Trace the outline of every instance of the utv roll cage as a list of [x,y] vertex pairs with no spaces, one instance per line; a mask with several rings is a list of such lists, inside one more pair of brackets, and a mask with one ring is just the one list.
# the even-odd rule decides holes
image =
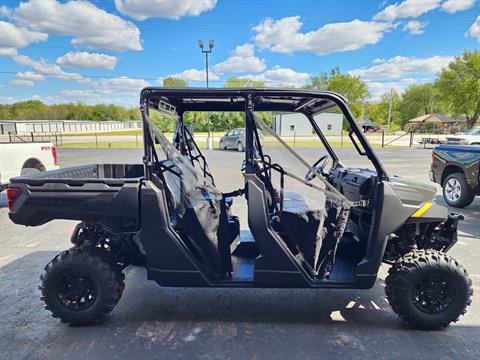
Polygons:
[[[338,107],[341,111],[349,125],[349,137],[359,154],[368,158],[372,163],[380,179],[385,180],[387,176],[385,169],[375,154],[371,146],[365,138],[363,132],[356,122],[354,116],[348,106],[346,98],[334,92],[313,90],[249,88],[212,88],[206,89],[148,87],[142,90],[140,97],[140,107],[142,115],[144,130],[144,159],[146,180],[150,178],[152,171],[151,165],[155,152],[154,148],[155,140],[151,135],[151,129],[148,116],[151,108],[172,116],[178,116],[178,121],[183,122],[183,113],[196,111],[211,112],[244,112],[246,116],[246,167],[248,172],[254,160],[254,140],[256,135],[254,115],[254,111],[299,112],[305,115],[335,164],[339,159],[321,131],[313,117],[317,114]],[[182,151],[190,149],[185,140],[191,135],[186,129],[180,141]],[[197,160],[201,160],[205,164],[205,159],[198,148],[199,155]],[[212,177],[205,165],[203,169],[207,176]],[[355,137],[359,140],[360,145],[356,142]]]

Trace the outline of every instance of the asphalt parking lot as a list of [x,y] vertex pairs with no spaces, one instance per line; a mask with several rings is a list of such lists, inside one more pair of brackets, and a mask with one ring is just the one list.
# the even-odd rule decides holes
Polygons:
[[[387,267],[381,268],[381,276],[371,290],[303,290],[189,289],[163,288],[146,280],[145,270],[130,267],[126,272],[126,288],[118,305],[104,322],[91,327],[74,327],[63,324],[52,318],[43,308],[38,288],[40,275],[43,268],[56,253],[70,247],[69,238],[75,224],[67,221],[57,221],[35,228],[25,228],[9,222],[4,193],[0,199],[0,359],[109,359],[113,358],[146,359],[160,358],[221,359],[279,358],[284,359],[362,359],[366,358],[397,359],[437,358],[442,359],[480,359],[480,343],[480,197],[466,209],[459,211],[466,216],[459,229],[459,243],[450,251],[468,270],[474,283],[474,299],[466,315],[445,331],[427,332],[414,330],[403,324],[390,309],[384,295],[383,282]],[[427,181],[432,151],[421,149],[384,149],[377,152],[389,172],[414,179]],[[136,149],[59,149],[59,157],[62,167],[90,163],[141,162],[141,151]],[[221,191],[230,191],[242,186],[242,177],[238,174],[243,155],[237,152],[216,150],[205,153]],[[338,150],[339,158],[346,158],[346,163],[362,166],[369,165],[365,159],[355,159],[353,149]],[[310,161],[321,156],[316,149],[298,149]],[[245,205],[240,201],[235,210],[242,212]],[[445,204],[439,194],[434,201]]]

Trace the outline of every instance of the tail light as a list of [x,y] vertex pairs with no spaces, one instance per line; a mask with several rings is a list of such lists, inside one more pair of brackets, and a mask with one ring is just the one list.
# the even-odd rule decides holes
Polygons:
[[20,197],[21,193],[21,189],[19,188],[7,188],[7,191],[8,207],[10,210],[13,206],[16,200]]
[[57,151],[55,146],[52,146],[51,148],[52,154],[54,161],[54,165],[59,165],[57,155]]
[[435,156],[434,151],[432,151],[431,160],[431,165],[433,166],[435,162]]

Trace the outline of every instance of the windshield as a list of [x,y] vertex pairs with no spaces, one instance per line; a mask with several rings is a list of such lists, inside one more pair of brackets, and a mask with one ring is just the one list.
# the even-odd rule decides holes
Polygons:
[[[263,153],[274,170],[269,173],[275,190],[284,192],[284,203],[286,207],[305,207],[305,209],[324,209],[326,199],[336,204],[346,199],[333,188],[325,178],[332,163],[326,150],[323,146],[306,116],[300,113],[290,114],[295,116],[295,121],[291,121],[299,132],[302,131],[303,136],[295,135],[278,134],[279,129],[275,130],[256,116],[255,120],[258,130],[262,132],[264,136],[261,141]],[[282,121],[282,129],[287,122],[286,132],[290,130],[290,124],[285,117]],[[308,175],[312,166],[318,162],[318,171]],[[273,128],[280,126],[274,123]],[[324,165],[323,170],[319,165]]]
[[480,128],[473,128],[471,129],[466,132],[465,131],[465,135],[480,135]]

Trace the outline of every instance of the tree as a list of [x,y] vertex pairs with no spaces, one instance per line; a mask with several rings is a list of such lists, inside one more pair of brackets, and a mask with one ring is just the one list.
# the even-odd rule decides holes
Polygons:
[[266,83],[262,82],[253,80],[234,77],[229,77],[225,82],[225,87],[230,88],[254,87],[264,87]]
[[351,109],[356,117],[360,116],[362,105],[370,96],[367,85],[359,77],[346,74],[341,74],[339,68],[337,67],[332,69],[329,73],[322,73],[317,76],[312,76],[311,83],[305,87],[309,89],[327,90],[336,92],[344,96],[349,100]]
[[184,88],[188,87],[188,81],[177,77],[171,76],[172,77],[167,77],[163,79],[163,86],[165,87],[180,88]]
[[399,107],[401,122],[403,126],[407,121],[420,116],[428,114],[436,113],[441,111],[439,95],[435,86],[431,82],[426,84],[418,85],[413,84],[413,85],[406,89],[400,102],[400,107]]
[[472,52],[465,51],[462,56],[458,56],[445,68],[440,73],[436,85],[444,103],[454,115],[465,115],[467,119],[467,127],[471,129],[480,118],[480,52],[476,50]]

